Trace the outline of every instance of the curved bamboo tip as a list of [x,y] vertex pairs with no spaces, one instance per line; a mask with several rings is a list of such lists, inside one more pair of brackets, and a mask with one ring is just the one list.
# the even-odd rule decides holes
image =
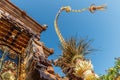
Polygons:
[[97,10],[105,10],[106,9],[106,5],[97,6],[94,4],[93,4],[89,7],[89,11],[92,13],[93,13]]

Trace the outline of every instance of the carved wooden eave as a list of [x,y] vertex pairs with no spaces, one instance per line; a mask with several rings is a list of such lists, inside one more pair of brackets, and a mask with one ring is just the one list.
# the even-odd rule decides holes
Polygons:
[[43,27],[34,20],[28,16],[25,12],[21,10],[17,7],[11,3],[10,2],[9,0],[0,0],[0,10],[3,10],[1,11],[6,12],[13,16],[14,18],[19,19],[18,21],[16,20],[17,23],[22,26],[27,28],[31,28],[32,30],[35,34],[39,34],[46,29],[44,28],[46,27]]
[[50,49],[44,46],[43,45],[44,52],[46,57],[47,57],[53,54],[54,53],[54,49],[50,48]]
[[[45,30],[46,30],[46,26],[42,26],[39,24],[34,20],[28,16],[25,12],[21,10],[10,2],[9,0],[0,0],[0,26],[1,24],[0,29],[0,40],[3,42],[0,42],[0,44],[2,44],[6,46],[8,46],[14,50],[14,51],[18,53],[22,53],[22,50],[23,52],[25,48],[26,48],[29,41],[32,37],[33,36],[37,35],[38,39],[40,34],[40,33]],[[53,53],[53,50],[50,49],[44,46],[43,49],[44,47],[44,51],[46,55],[46,57],[47,57]],[[7,43],[4,41],[7,40]],[[14,41],[14,46],[13,44]]]
[[21,29],[17,27],[16,27],[10,23],[9,23],[5,20],[4,19],[0,19],[0,45],[3,45],[8,47],[12,49],[10,50],[14,50],[13,51],[20,54],[21,52],[22,54],[22,51],[26,48],[29,41],[32,35],[28,34],[24,31],[21,31]]

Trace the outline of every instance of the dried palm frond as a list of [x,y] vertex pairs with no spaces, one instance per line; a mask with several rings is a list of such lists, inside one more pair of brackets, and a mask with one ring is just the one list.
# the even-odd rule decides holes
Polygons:
[[66,47],[65,47],[61,45],[59,46],[62,51],[63,55],[62,53],[62,58],[65,58],[63,59],[64,61],[65,62],[70,63],[74,61],[72,61],[74,57],[79,57],[80,59],[80,56],[82,60],[83,58],[83,57],[93,51],[95,49],[91,49],[90,45],[88,44],[92,41],[87,41],[84,39],[82,39],[78,41],[75,37],[71,37],[70,39],[66,40]]
[[[92,41],[88,41],[85,39],[80,39],[78,42],[78,39],[74,37],[70,37],[72,38],[68,39],[65,41],[66,45],[67,46],[63,46],[61,43],[59,46],[62,51],[62,55],[55,61],[55,66],[57,66],[61,67],[63,71],[66,75],[67,76],[71,77],[69,76],[73,75],[72,76],[76,75],[74,73],[76,72],[73,70],[78,69],[76,66],[76,64],[80,64],[81,65],[77,59],[78,59],[84,62],[85,58],[84,60],[84,56],[88,54],[94,50],[90,47],[90,42]],[[87,66],[87,63],[86,64],[82,64],[82,65]],[[80,71],[76,70],[77,72],[76,73]],[[79,69],[81,67],[80,65]],[[89,67],[85,67],[87,68]],[[82,69],[81,71],[83,71]]]

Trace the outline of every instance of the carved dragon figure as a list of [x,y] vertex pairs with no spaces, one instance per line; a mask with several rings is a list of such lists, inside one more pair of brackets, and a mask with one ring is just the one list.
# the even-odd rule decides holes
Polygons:
[[[76,47],[78,48],[75,47],[73,50],[72,46],[77,44],[74,40],[76,39],[70,39],[69,41],[65,41],[58,27],[58,19],[60,15],[61,12],[65,10],[67,12],[82,12],[88,10],[92,13],[93,13],[97,10],[103,10],[105,9],[105,5],[99,6],[97,6],[93,4],[93,6],[92,4],[89,8],[85,8],[80,10],[72,10],[70,6],[62,7],[57,14],[54,22],[54,27],[58,37],[61,43],[63,55],[61,57],[54,61],[55,65],[61,67],[63,71],[70,80],[79,80],[77,79],[82,80],[95,80],[99,77],[94,73],[93,68],[93,67],[90,60],[86,60],[84,57],[84,55],[82,55],[83,50],[83,46],[86,43],[82,43],[82,41],[79,42],[82,44],[84,44]],[[79,51],[78,49],[79,47]],[[77,52],[78,51],[80,52]]]

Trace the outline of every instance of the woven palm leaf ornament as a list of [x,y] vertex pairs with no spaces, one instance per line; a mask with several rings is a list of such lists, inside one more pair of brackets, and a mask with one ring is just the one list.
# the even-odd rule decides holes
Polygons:
[[[58,27],[58,19],[62,11],[66,11],[67,13],[70,12],[83,12],[87,10],[88,10],[92,13],[93,13],[97,10],[103,10],[107,7],[105,5],[97,6],[93,4],[88,8],[84,8],[79,10],[75,10],[71,9],[71,7],[69,6],[61,7],[57,14],[55,18],[54,25],[55,30],[58,37],[61,43],[63,55],[58,59],[55,61],[56,65],[61,67],[64,70],[62,71],[66,73],[64,74],[70,75],[68,74],[73,74],[77,77],[79,77],[85,80],[93,80],[98,77],[93,71],[93,67],[91,62],[90,60],[86,60],[84,57],[84,54],[86,54],[85,51],[89,51],[90,50],[85,48],[88,48],[88,44],[84,43],[84,39],[83,41],[81,40],[80,42],[76,42],[76,40],[72,38],[70,40],[66,41],[63,37]],[[73,73],[69,72],[71,70],[67,67],[70,67],[70,65],[73,66],[73,71],[74,69]]]
[[92,4],[89,8],[85,8],[78,10],[71,9],[71,7],[69,6],[61,7],[57,14],[55,18],[54,24],[55,30],[60,41],[63,46],[65,46],[65,41],[60,32],[58,26],[58,19],[62,11],[71,12],[83,12],[87,10],[88,10],[92,13],[93,13],[97,10],[105,10],[106,6],[105,5],[97,6],[94,4]]

